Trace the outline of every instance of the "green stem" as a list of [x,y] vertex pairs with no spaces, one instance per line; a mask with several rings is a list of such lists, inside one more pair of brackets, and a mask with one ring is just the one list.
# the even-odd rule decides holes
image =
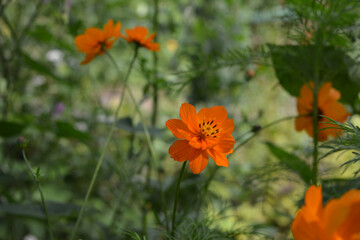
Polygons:
[[320,59],[322,54],[323,32],[322,28],[320,28],[317,35],[316,36],[316,42],[315,65],[314,75],[315,74],[313,93],[313,109],[312,116],[313,138],[313,156],[312,171],[313,175],[312,184],[317,185],[318,183],[318,123],[319,119],[318,100],[318,93],[320,84],[319,69]]
[[[153,150],[150,134],[146,125],[146,123],[140,108],[130,88],[125,84],[124,87],[128,92],[131,99],[133,103],[138,114],[139,114],[140,120],[142,123],[143,128],[146,138],[149,149],[152,157],[155,162],[157,163],[157,160],[154,149]],[[108,52],[106,52],[109,57],[119,73],[120,73],[120,71],[115,61]],[[135,57],[137,54],[137,52],[139,47],[137,46],[135,51],[136,51]],[[132,59],[135,60],[135,59],[136,58]]]
[[175,195],[174,205],[173,209],[172,224],[171,236],[173,237],[175,236],[176,226],[175,221],[176,223],[176,213],[177,205],[180,189],[180,185],[182,177],[184,173],[187,162],[186,160],[183,164],[179,177],[177,183]]
[[[233,153],[227,158],[229,159],[234,155],[232,154],[251,140],[256,136],[263,130],[268,128],[272,126],[287,120],[293,119],[298,117],[307,116],[305,115],[297,115],[295,116],[290,116],[278,119],[270,123],[265,125],[255,132],[252,130],[246,132],[237,138],[235,142],[236,142],[243,138],[247,135],[251,133],[253,133],[252,135],[241,142],[235,147]],[[204,186],[204,195],[206,195],[208,190],[208,188],[211,182],[214,178],[216,173],[220,168],[221,167],[216,166],[205,183]]]
[[[158,107],[158,90],[157,75],[157,71],[158,61],[157,52],[153,52],[153,82],[152,80],[153,86],[153,104],[152,121],[152,125],[155,126],[157,121]],[[155,33],[156,31],[156,35],[154,39],[155,43],[158,37],[157,32],[158,34],[158,0],[154,0],[154,6],[153,25],[153,29]]]
[[[114,117],[115,117],[108,135],[103,149],[99,158],[93,175],[89,186],[83,203],[81,209],[74,227],[71,234],[70,240],[74,239],[83,216],[85,208],[87,204],[90,195],[94,186],[95,181],[99,172],[107,149],[115,129],[116,124],[116,120],[120,109],[123,103],[125,92],[126,87],[127,89],[127,84],[129,76],[133,67],[138,51],[138,47],[137,49],[136,47],[135,52],[128,69],[125,78],[123,87],[121,91],[121,98],[115,112]],[[109,55],[107,51],[105,51],[112,61],[114,61],[110,54]]]
[[28,169],[33,178],[33,179],[36,184],[38,190],[40,194],[42,205],[43,206],[46,217],[47,218],[48,230],[50,234],[51,240],[54,240],[51,223],[50,218],[45,200],[38,178],[33,171],[27,159],[24,149],[22,149],[22,155],[24,159]]
[[[234,149],[233,153],[236,151],[252,139],[260,133],[261,131],[284,121],[296,118],[306,116],[305,114],[301,114],[303,115],[289,116],[278,119],[270,123],[263,126],[258,130],[254,132],[255,131],[251,130],[243,134],[239,137],[237,138],[235,142],[238,141],[248,134],[250,133],[254,133],[249,137],[247,138],[243,141],[238,144]],[[231,154],[229,157],[232,156]]]
[[[145,118],[144,118],[140,108],[134,96],[134,95],[129,87],[125,86],[127,91],[128,91],[130,97],[140,118],[140,120],[142,124],[146,139],[150,152],[152,158],[154,162],[158,165],[157,159],[155,153],[155,152],[152,146],[152,141],[150,135],[150,134],[146,125]],[[146,211],[144,207],[143,214],[142,225],[143,233],[146,237],[146,225],[147,227]],[[118,72],[120,73],[119,67],[118,67],[116,62],[111,56],[108,52],[107,53]],[[149,161],[149,165],[148,172],[150,174],[151,168],[151,164]],[[136,50],[134,51],[138,52],[139,46],[136,46]],[[150,175],[148,175],[147,177],[147,181],[149,181],[150,177]]]
[[317,186],[318,172],[318,113],[318,105],[317,101],[318,97],[318,85],[316,80],[314,84],[313,95],[313,100],[314,98],[313,105],[313,113],[312,117],[313,133],[313,159],[312,168],[313,178],[312,183]]

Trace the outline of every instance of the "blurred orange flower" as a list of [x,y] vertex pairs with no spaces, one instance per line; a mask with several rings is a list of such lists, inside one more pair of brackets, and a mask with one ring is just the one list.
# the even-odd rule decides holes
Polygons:
[[75,39],[75,43],[77,47],[80,52],[86,53],[86,57],[80,64],[87,64],[97,56],[103,54],[105,49],[107,50],[111,48],[116,39],[120,37],[121,35],[120,31],[121,27],[121,23],[119,22],[114,26],[113,20],[108,20],[107,24],[104,25],[103,30],[94,27],[86,29],[85,33],[77,36]]
[[207,165],[209,156],[213,159],[218,166],[223,166],[228,167],[229,163],[227,158],[225,155],[232,153],[235,141],[232,135],[234,128],[233,120],[227,118],[227,110],[222,106],[216,106],[209,108],[203,108],[197,113],[194,106],[184,102],[180,108],[180,116],[181,120],[177,119],[171,119],[166,122],[166,126],[179,140],[175,141],[169,149],[169,154],[174,160],[182,162],[189,160],[190,168],[195,175],[203,171]]
[[323,207],[322,196],[322,190],[321,186],[317,187],[313,185],[307,191],[305,195],[305,204],[298,212],[292,224],[291,229],[295,240],[360,240],[360,190],[351,190],[346,193],[339,199],[333,199],[328,202],[325,207]]
[[133,29],[125,29],[127,36],[122,35],[122,36],[125,40],[129,42],[133,42],[140,46],[144,47],[152,51],[158,51],[160,48],[160,44],[152,42],[155,36],[155,32],[148,37],[146,37],[148,33],[148,29],[146,27],[138,26],[137,26]]
[[[328,117],[339,122],[344,122],[350,114],[346,112],[346,108],[341,104],[336,101],[340,99],[341,93],[333,88],[331,82],[327,82],[319,89],[318,96],[318,114]],[[295,127],[298,132],[305,129],[309,136],[313,136],[312,114],[313,110],[313,89],[314,83],[310,82],[309,84],[304,84],[300,91],[300,95],[297,99],[297,107],[299,115],[307,115],[300,117],[296,118],[295,123]],[[325,129],[318,132],[318,137],[319,141],[323,141],[327,140],[330,135],[335,137],[342,132],[340,129]],[[325,122],[329,122],[327,118],[319,117],[317,130],[329,127],[334,127],[334,124],[322,123]]]

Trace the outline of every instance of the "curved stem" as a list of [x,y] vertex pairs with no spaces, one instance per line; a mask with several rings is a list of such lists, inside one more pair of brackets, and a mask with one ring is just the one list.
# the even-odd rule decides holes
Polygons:
[[[89,186],[83,203],[81,209],[74,227],[71,234],[70,240],[73,240],[77,232],[78,228],[83,216],[85,208],[87,204],[89,197],[91,193],[96,179],[101,167],[108,146],[112,137],[113,133],[115,129],[117,116],[122,105],[124,99],[125,91],[127,85],[128,79],[134,64],[136,58],[137,56],[138,50],[136,47],[135,52],[128,69],[125,78],[123,87],[121,91],[121,98],[116,109],[114,116],[115,117],[108,135],[103,149],[99,158],[93,175]],[[106,50],[105,53],[113,60]]]
[[[306,116],[305,114],[301,114],[303,115],[289,116],[278,119],[270,123],[263,126],[258,130],[254,132],[255,131],[251,130],[243,134],[235,140],[239,140],[245,136],[250,133],[254,133],[249,137],[247,138],[243,141],[238,144],[234,149],[233,153],[252,139],[260,133],[261,131],[284,121],[296,118]],[[228,156],[231,157],[232,155]]]
[[33,171],[30,164],[27,159],[24,149],[22,149],[22,155],[24,159],[28,169],[33,178],[33,179],[36,184],[38,190],[40,194],[42,205],[43,206],[46,217],[47,218],[48,230],[50,234],[51,240],[54,240],[50,218],[45,200],[38,178]]
[[[150,134],[146,125],[145,120],[138,104],[130,88],[127,87],[127,84],[125,84],[124,87],[128,92],[131,99],[133,103],[138,114],[139,114],[140,120],[142,123],[147,142],[150,152],[151,155],[154,161],[157,163],[157,160],[154,149],[153,150]],[[107,54],[119,73],[120,73],[120,71],[115,61],[108,52],[106,52]],[[137,52],[139,47],[136,47],[135,53],[136,52],[135,57],[137,54]],[[135,60],[135,58],[132,59]]]
[[173,211],[172,221],[172,225],[171,236],[173,237],[175,236],[176,224],[175,225],[176,219],[176,213],[177,205],[180,189],[181,178],[182,178],[187,162],[186,160],[183,164],[179,177],[177,183],[175,197]]
[[[270,123],[265,125],[255,132],[252,130],[246,132],[237,138],[235,142],[238,141],[247,135],[251,133],[254,133],[249,137],[247,138],[243,141],[238,144],[234,149],[233,153],[243,146],[251,140],[256,136],[263,130],[268,128],[272,126],[287,120],[293,119],[298,117],[307,116],[303,114],[302,115],[290,116],[278,119]],[[220,168],[221,167],[216,166],[207,180],[204,185],[204,194],[206,195],[208,188],[216,173]],[[229,156],[228,159],[230,159],[233,154]]]

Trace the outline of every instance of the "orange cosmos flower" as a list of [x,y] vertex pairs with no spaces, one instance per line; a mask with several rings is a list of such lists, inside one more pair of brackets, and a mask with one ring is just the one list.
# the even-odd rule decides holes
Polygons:
[[313,185],[307,191],[305,195],[305,204],[298,212],[292,224],[291,229],[295,240],[360,240],[360,190],[351,190],[346,193],[340,198],[331,200],[323,208],[322,195],[322,190],[321,186],[317,187]]
[[103,30],[94,27],[86,29],[85,33],[77,36],[75,39],[75,43],[77,47],[80,52],[86,53],[86,57],[80,64],[87,64],[92,60],[98,55],[102,55],[105,49],[107,50],[111,48],[116,39],[120,37],[121,35],[120,31],[121,27],[121,23],[119,22],[114,26],[113,20],[108,20],[107,24],[104,25]]
[[[346,112],[345,107],[336,100],[339,100],[341,95],[340,92],[333,88],[331,82],[327,82],[319,89],[318,96],[318,114],[326,116],[330,118],[339,122],[344,122],[350,114]],[[296,118],[295,123],[295,127],[298,132],[305,129],[307,133],[311,136],[313,136],[312,114],[313,110],[313,92],[309,85],[313,87],[315,83],[311,82],[308,84],[304,84],[300,91],[300,95],[297,99],[297,107],[299,115],[307,115],[300,117]],[[341,134],[341,129],[325,129],[318,132],[318,137],[319,141],[323,141],[327,140],[329,136],[337,137],[337,134]],[[327,123],[322,122],[328,122],[327,118],[319,117],[318,122],[318,126],[317,130],[329,127],[334,127],[334,125]]]
[[232,153],[235,141],[232,135],[234,128],[233,120],[227,118],[227,110],[222,106],[217,106],[209,108],[203,108],[197,113],[194,106],[187,103],[183,103],[180,109],[180,116],[181,120],[177,119],[171,119],[166,122],[166,126],[179,140],[175,141],[169,149],[169,154],[174,160],[182,162],[189,160],[190,168],[195,175],[203,171],[207,165],[209,156],[213,159],[218,166],[223,166],[228,167],[229,163],[227,158],[225,155]]
[[123,35],[122,36],[125,40],[129,42],[133,42],[140,46],[144,47],[152,51],[158,51],[160,48],[160,44],[152,42],[153,38],[155,37],[155,33],[152,34],[148,37],[146,37],[148,33],[148,29],[145,27],[140,26],[136,26],[134,29],[125,29],[125,31],[127,35],[127,37]]

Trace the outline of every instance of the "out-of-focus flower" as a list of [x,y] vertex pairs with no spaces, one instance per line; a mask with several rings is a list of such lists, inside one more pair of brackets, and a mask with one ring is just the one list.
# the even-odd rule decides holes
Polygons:
[[66,107],[64,103],[62,102],[57,102],[54,107],[53,111],[53,115],[55,116],[59,116],[62,115],[65,110]]
[[235,141],[232,135],[234,128],[233,120],[227,118],[227,110],[222,106],[216,106],[209,108],[203,108],[197,113],[194,106],[187,103],[183,103],[180,109],[180,116],[181,120],[177,119],[171,119],[166,122],[166,126],[179,140],[175,141],[169,149],[169,154],[174,160],[182,162],[189,160],[190,168],[195,175],[203,171],[207,165],[209,156],[213,159],[218,166],[223,166],[228,167],[229,163],[227,158],[225,155],[232,153]]
[[155,36],[155,33],[152,34],[148,37],[147,38],[148,33],[148,29],[145,27],[139,26],[137,26],[133,29],[125,29],[127,36],[122,35],[122,36],[125,40],[129,42],[133,42],[139,46],[144,47],[152,51],[157,51],[160,49],[160,45],[161,44],[152,42]]
[[[318,90],[318,114],[328,117],[339,122],[344,122],[350,114],[346,112],[346,108],[340,103],[336,100],[339,100],[341,95],[340,92],[333,88],[331,82],[327,82]],[[305,129],[309,136],[313,136],[314,132],[312,123],[313,103],[313,89],[314,84],[315,83],[311,82],[303,85],[300,91],[300,95],[297,99],[297,107],[299,115],[305,115],[300,117],[296,118],[295,123],[295,127],[298,132]],[[341,129],[325,129],[318,132],[318,137],[319,141],[323,141],[327,140],[330,135],[335,137],[342,132]],[[317,130],[330,127],[334,127],[334,125],[325,122],[329,122],[327,118],[319,117]]]
[[121,27],[121,23],[119,22],[114,25],[113,20],[108,20],[107,24],[103,25],[103,30],[94,27],[86,29],[85,33],[77,36],[75,39],[75,43],[77,47],[80,52],[86,53],[86,57],[80,64],[87,64],[97,56],[103,54],[105,50],[107,50],[111,48],[118,37],[119,38],[121,35],[120,31]]
[[323,208],[322,195],[322,190],[321,186],[317,187],[313,185],[307,191],[305,195],[305,204],[298,212],[292,224],[291,229],[295,240],[360,240],[360,190],[351,190],[346,193],[340,198],[330,200]]

